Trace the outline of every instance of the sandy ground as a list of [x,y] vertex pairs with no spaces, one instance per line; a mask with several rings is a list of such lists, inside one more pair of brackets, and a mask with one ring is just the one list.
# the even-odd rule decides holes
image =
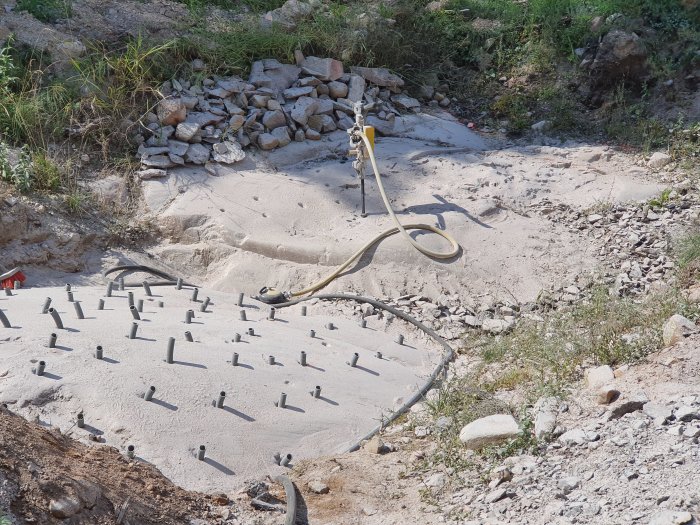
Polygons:
[[[143,288],[134,289],[136,300],[145,299],[136,340],[126,338],[133,321],[124,292],[114,292],[111,298],[104,297],[105,287],[73,287],[74,298],[80,301],[86,317],[80,321],[63,288],[26,288],[0,298],[0,307],[11,321],[13,328],[0,328],[0,401],[30,420],[35,419],[86,442],[90,434],[123,451],[132,443],[138,457],[157,466],[165,475],[184,488],[206,491],[234,490],[247,478],[284,472],[271,461],[275,452],[292,453],[294,460],[343,451],[377,424],[378,420],[417,389],[435,365],[439,353],[426,350],[422,342],[408,336],[402,347],[374,321],[364,330],[354,320],[327,316],[320,304],[308,306],[309,315],[303,318],[299,306],[277,312],[276,320],[267,320],[268,307],[247,298],[243,305],[249,321],[240,321],[234,295],[200,290],[198,303],[191,302],[191,290],[176,291],[174,287],[153,288],[153,297],[146,297]],[[58,331],[49,315],[40,314],[45,298],[50,296],[66,327]],[[174,364],[165,363],[168,336],[176,337]],[[226,392],[225,408],[219,410],[211,404],[221,390]],[[40,376],[31,373],[39,360],[46,361],[46,375]],[[207,461],[198,461],[194,454],[199,445],[206,445]],[[273,406],[282,391],[287,394],[288,409]],[[151,384],[157,388],[151,403],[141,397]],[[303,367],[297,363],[301,349],[307,352],[309,366]],[[192,325],[183,322],[187,308],[196,310]],[[78,412],[85,414],[85,429],[74,426]],[[199,308],[205,296],[211,296],[212,303],[203,314]],[[314,399],[309,393],[317,384],[323,388],[320,399]],[[47,348],[51,332],[59,335],[55,349]],[[360,354],[357,368],[346,364],[355,352]],[[239,352],[240,367],[231,366],[232,352]],[[94,358],[96,345],[103,346],[104,360]],[[192,344],[183,339],[186,329],[194,335]],[[234,333],[243,334],[241,343],[232,343]],[[105,299],[105,310],[97,310],[98,299]],[[267,363],[268,355],[275,355],[276,365]],[[313,340],[308,334],[312,328],[318,335]],[[246,333],[249,327],[255,329],[254,337]],[[326,329],[331,320],[338,329]]]
[[[460,242],[463,251],[453,260],[431,261],[397,236],[386,240],[361,259],[360,263],[328,288],[395,297],[405,293],[422,293],[431,297],[453,292],[473,296],[486,293],[523,302],[534,299],[540,290],[556,283],[567,282],[596,265],[592,255],[576,236],[543,217],[528,213],[529,207],[546,200],[585,209],[604,203],[646,199],[658,195],[663,187],[651,181],[648,173],[606,147],[579,145],[507,147],[492,145],[459,123],[427,115],[406,117],[400,125],[401,137],[379,138],[376,150],[385,187],[402,222],[428,222],[448,231]],[[351,163],[346,157],[347,134],[337,131],[314,144],[294,144],[268,155],[254,154],[233,167],[218,166],[217,177],[197,168],[174,169],[166,179],[146,181],[143,187],[144,207],[171,239],[151,252],[163,263],[189,269],[214,289],[256,291],[263,285],[296,290],[325,275],[374,235],[392,226],[372,177],[367,180],[367,218],[360,217],[360,190]],[[418,240],[435,250],[450,248],[437,235],[417,233]]]

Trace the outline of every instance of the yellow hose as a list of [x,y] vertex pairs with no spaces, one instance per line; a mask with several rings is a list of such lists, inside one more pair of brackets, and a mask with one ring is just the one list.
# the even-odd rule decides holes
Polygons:
[[[334,270],[331,274],[314,284],[300,291],[291,292],[291,296],[296,297],[312,293],[326,286],[341,274],[347,267],[375,244],[390,236],[400,232],[409,243],[420,252],[430,257],[438,259],[450,259],[459,253],[460,247],[456,240],[448,233],[431,225],[415,223],[402,225],[396,216],[392,208],[383,186],[370,140],[363,131],[361,135],[371,162],[374,173],[381,196],[387,211],[395,223],[395,227],[386,230],[372,239],[358,250],[346,261]],[[439,252],[431,250],[419,244],[408,234],[407,230],[421,230],[433,232],[450,242],[452,249],[448,252]]]

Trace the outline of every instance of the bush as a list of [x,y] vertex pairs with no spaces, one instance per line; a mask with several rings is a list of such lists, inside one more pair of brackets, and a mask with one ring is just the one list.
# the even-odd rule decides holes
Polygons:
[[72,12],[70,0],[18,0],[16,7],[18,11],[27,11],[40,21],[48,23],[52,23],[60,19],[69,18]]

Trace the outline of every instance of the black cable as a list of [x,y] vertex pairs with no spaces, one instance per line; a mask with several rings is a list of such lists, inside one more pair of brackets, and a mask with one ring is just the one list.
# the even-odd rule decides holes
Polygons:
[[[110,281],[108,275],[119,271],[136,272],[141,272],[151,274],[164,280],[161,281],[148,281],[149,286],[162,286],[175,285],[178,279],[162,271],[155,268],[143,265],[119,265],[105,270],[102,274],[105,280]],[[137,283],[133,283],[125,283],[125,286],[134,287],[142,286],[142,282]],[[183,282],[183,286],[196,286],[194,284]]]
[[360,296],[347,294],[321,294],[297,299],[284,303],[276,304],[274,308],[283,308],[314,299],[329,300],[350,300],[362,303],[366,303],[389,312],[402,319],[412,324],[427,334],[443,347],[445,352],[439,363],[423,386],[405,403],[386,418],[376,427],[350,447],[347,451],[352,452],[359,449],[363,441],[370,439],[407,411],[417,402],[424,398],[440,375],[445,371],[448,364],[454,357],[454,351],[451,346],[432,329],[412,316],[398,309],[385,304],[377,300]]

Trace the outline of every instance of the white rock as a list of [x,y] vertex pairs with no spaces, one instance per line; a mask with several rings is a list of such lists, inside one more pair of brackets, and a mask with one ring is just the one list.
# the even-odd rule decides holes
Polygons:
[[557,483],[557,487],[565,493],[563,494],[568,494],[580,486],[580,478],[573,476],[570,476],[559,479]]
[[536,412],[535,416],[534,427],[535,436],[538,440],[546,437],[552,434],[556,426],[559,400],[554,397],[545,397],[539,399],[536,403],[534,408]]
[[512,328],[515,323],[513,319],[505,320],[507,319],[484,319],[482,323],[482,329],[491,333],[496,334],[505,332]]
[[698,409],[695,407],[684,405],[677,408],[674,413],[675,417],[677,421],[688,421],[699,418]]
[[200,124],[193,122],[181,122],[177,127],[175,132],[175,136],[180,140],[185,142],[189,142],[200,129]]
[[693,517],[689,512],[681,511],[663,510],[653,515],[647,525],[683,525],[692,522]]
[[687,332],[695,329],[696,325],[688,319],[678,314],[675,314],[663,325],[663,341],[665,346],[671,346],[680,341]]
[[572,429],[562,434],[559,438],[559,442],[566,445],[582,445],[586,443],[595,441],[599,439],[599,435],[597,433],[580,429]]
[[611,367],[607,365],[603,365],[595,368],[590,368],[585,371],[586,383],[589,388],[595,388],[600,387],[611,382],[615,379],[614,373]]
[[662,168],[671,162],[672,160],[671,156],[667,154],[660,152],[655,152],[650,158],[648,162],[648,166],[652,168],[658,169]]
[[488,504],[494,503],[506,497],[507,493],[506,489],[497,489],[486,495],[483,501]]
[[316,494],[327,494],[330,490],[328,485],[318,480],[315,480],[308,483],[308,487],[310,491]]
[[445,474],[441,473],[436,473],[432,475],[424,482],[426,486],[438,489],[443,488],[447,481],[447,478]]
[[672,407],[656,403],[651,402],[644,405],[642,411],[649,417],[653,420],[655,425],[658,426],[662,425],[672,416],[673,412]]
[[469,449],[480,449],[487,445],[492,444],[500,443],[519,436],[520,430],[518,424],[514,418],[508,414],[497,414],[478,419],[463,427],[460,433],[459,437],[462,442]]
[[213,157],[214,161],[226,164],[232,164],[240,161],[244,159],[246,155],[241,146],[237,142],[225,141],[224,142],[213,145]]

